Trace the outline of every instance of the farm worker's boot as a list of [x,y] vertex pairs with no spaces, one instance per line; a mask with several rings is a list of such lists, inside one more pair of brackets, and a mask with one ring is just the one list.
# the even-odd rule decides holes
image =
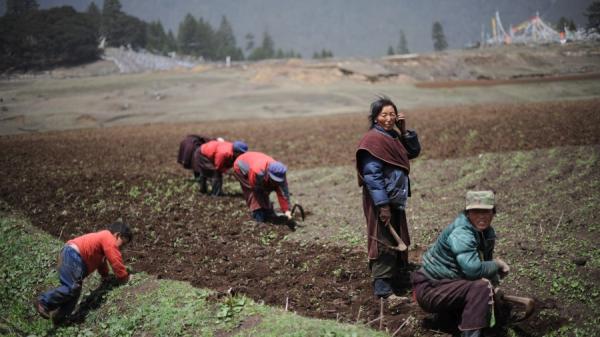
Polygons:
[[265,222],[266,220],[266,215],[264,209],[258,209],[253,211],[252,212],[252,217],[255,221],[260,222]]
[[197,178],[197,180],[200,186],[200,193],[205,194],[207,193],[207,180],[205,176],[201,175],[200,174]]
[[386,298],[390,296],[392,294],[391,279],[387,278],[377,278],[373,280],[374,295],[381,298]]
[[215,177],[211,179],[211,195],[214,196],[220,196],[223,194],[222,191],[222,178],[220,177]]

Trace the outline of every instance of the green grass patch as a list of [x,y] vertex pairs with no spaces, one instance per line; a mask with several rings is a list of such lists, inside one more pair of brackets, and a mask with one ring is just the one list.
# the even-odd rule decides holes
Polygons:
[[65,326],[55,326],[48,320],[41,319],[31,305],[40,293],[58,285],[58,278],[54,266],[63,243],[34,227],[25,219],[10,212],[5,204],[0,204],[0,232],[3,238],[0,242],[0,335],[5,336],[166,336],[386,336],[366,327],[338,323],[333,321],[304,318],[293,313],[262,305],[242,296],[219,295],[211,290],[194,288],[189,283],[169,280],[159,280],[144,273],[135,273],[128,284],[116,287],[104,287],[96,272],[85,280],[80,303],[74,314],[75,322]]

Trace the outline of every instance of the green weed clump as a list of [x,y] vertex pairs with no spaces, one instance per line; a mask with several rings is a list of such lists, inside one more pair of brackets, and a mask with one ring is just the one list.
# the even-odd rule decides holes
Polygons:
[[38,293],[49,287],[57,278],[54,266],[61,247],[47,235],[35,229],[30,225],[12,216],[1,215],[0,220],[0,231],[2,239],[0,243],[0,291],[0,315],[3,319],[0,323],[0,334],[21,335],[25,332],[34,333],[42,331],[50,326],[43,321],[30,320],[36,314],[33,309],[33,302]]

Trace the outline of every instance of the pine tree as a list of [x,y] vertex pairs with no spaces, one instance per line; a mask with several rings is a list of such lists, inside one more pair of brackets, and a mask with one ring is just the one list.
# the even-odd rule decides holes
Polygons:
[[403,30],[400,30],[400,35],[398,45],[396,51],[397,54],[406,54],[410,53],[409,48],[408,50],[406,38],[404,33]]
[[190,55],[199,55],[195,51],[196,43],[195,43],[197,23],[196,19],[188,12],[183,21],[179,25],[177,37],[177,43],[179,52],[183,54]]
[[301,55],[298,53],[297,55],[296,52],[295,53],[294,49],[291,49],[287,52],[283,54],[285,54],[285,58],[301,58]]
[[588,20],[586,27],[588,30],[593,29],[597,30],[596,31],[596,32],[600,32],[600,1],[594,1],[594,2],[590,4],[586,11],[585,16],[587,16]]
[[6,15],[15,15],[17,16],[22,15],[30,11],[36,10],[39,6],[36,0],[6,0]]
[[102,19],[102,15],[99,9],[95,3],[91,2],[86,11],[89,17],[91,22],[95,28],[98,34],[100,34],[100,30]]
[[393,55],[395,54],[394,49],[391,45],[388,47],[387,54],[388,55]]
[[104,0],[102,12],[102,17],[100,31],[101,35],[105,37],[107,45],[116,47],[123,46],[130,46],[133,48],[145,47],[146,43],[146,23],[136,17],[128,15],[121,11],[122,6],[119,0]]
[[97,5],[93,2],[91,2],[86,11],[89,14],[95,16],[101,16],[101,14],[100,10]]
[[100,30],[101,35],[103,35],[106,39],[108,44],[112,46],[118,46],[115,40],[122,38],[122,33],[121,28],[118,23],[119,18],[122,14],[121,9],[121,4],[119,0],[104,0]]
[[164,54],[168,53],[170,51],[168,44],[168,38],[160,21],[150,22],[150,23],[146,25],[146,44],[145,48],[153,52]]
[[109,17],[113,17],[120,13],[121,13],[122,6],[119,0],[104,0],[102,14]]
[[273,40],[269,33],[266,30],[263,34],[263,38],[261,46],[254,49],[252,51],[248,58],[248,59],[253,60],[259,60],[273,58],[275,57],[275,48]]
[[264,54],[264,58],[271,58],[274,56],[275,52],[274,42],[272,38],[269,33],[266,30],[263,35],[263,40],[260,48],[262,49]]
[[436,21],[433,25],[432,30],[432,37],[434,44],[434,50],[437,51],[441,51],[446,50],[448,46],[445,35],[444,36],[443,28],[440,22]]
[[569,22],[567,18],[563,16],[562,15],[559,19],[557,24],[556,25],[557,30],[560,32],[564,32],[566,27],[567,28],[568,28],[568,24]]
[[248,52],[254,49],[255,44],[254,40],[254,36],[252,33],[248,33],[245,35],[246,45],[245,50]]
[[172,52],[177,50],[177,40],[171,30],[169,30],[167,34],[167,48],[168,52]]
[[232,60],[239,60],[241,59],[236,45],[236,41],[232,26],[231,25],[225,16],[222,16],[221,22],[218,29],[215,34],[215,38],[217,47],[217,59],[223,59],[227,56],[230,56]]
[[278,48],[275,55],[275,58],[280,59],[286,58],[286,56],[281,48]]
[[203,18],[199,18],[197,22],[196,30],[195,35],[195,40],[197,53],[206,59],[213,60],[217,59],[217,47],[215,41],[215,32],[209,22],[204,20]]

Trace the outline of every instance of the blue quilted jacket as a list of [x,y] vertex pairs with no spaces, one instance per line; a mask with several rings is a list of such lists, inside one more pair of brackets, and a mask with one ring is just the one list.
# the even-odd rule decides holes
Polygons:
[[[400,209],[404,209],[408,197],[410,197],[410,182],[409,177],[404,170],[392,165],[388,164],[365,151],[361,151],[358,159],[360,169],[366,186],[376,207],[386,205],[393,200],[397,205],[401,205]],[[409,159],[414,159],[420,154],[420,145],[416,131],[408,130],[407,136],[402,137],[395,131],[386,131],[378,125],[373,127],[383,134],[387,136],[400,139],[406,150]]]
[[482,232],[477,231],[471,224],[463,211],[454,221],[443,230],[436,241],[423,256],[423,268],[426,274],[432,279],[464,279],[473,280],[484,278],[497,282],[498,276],[498,268],[492,257],[496,235],[494,229],[490,227]]

